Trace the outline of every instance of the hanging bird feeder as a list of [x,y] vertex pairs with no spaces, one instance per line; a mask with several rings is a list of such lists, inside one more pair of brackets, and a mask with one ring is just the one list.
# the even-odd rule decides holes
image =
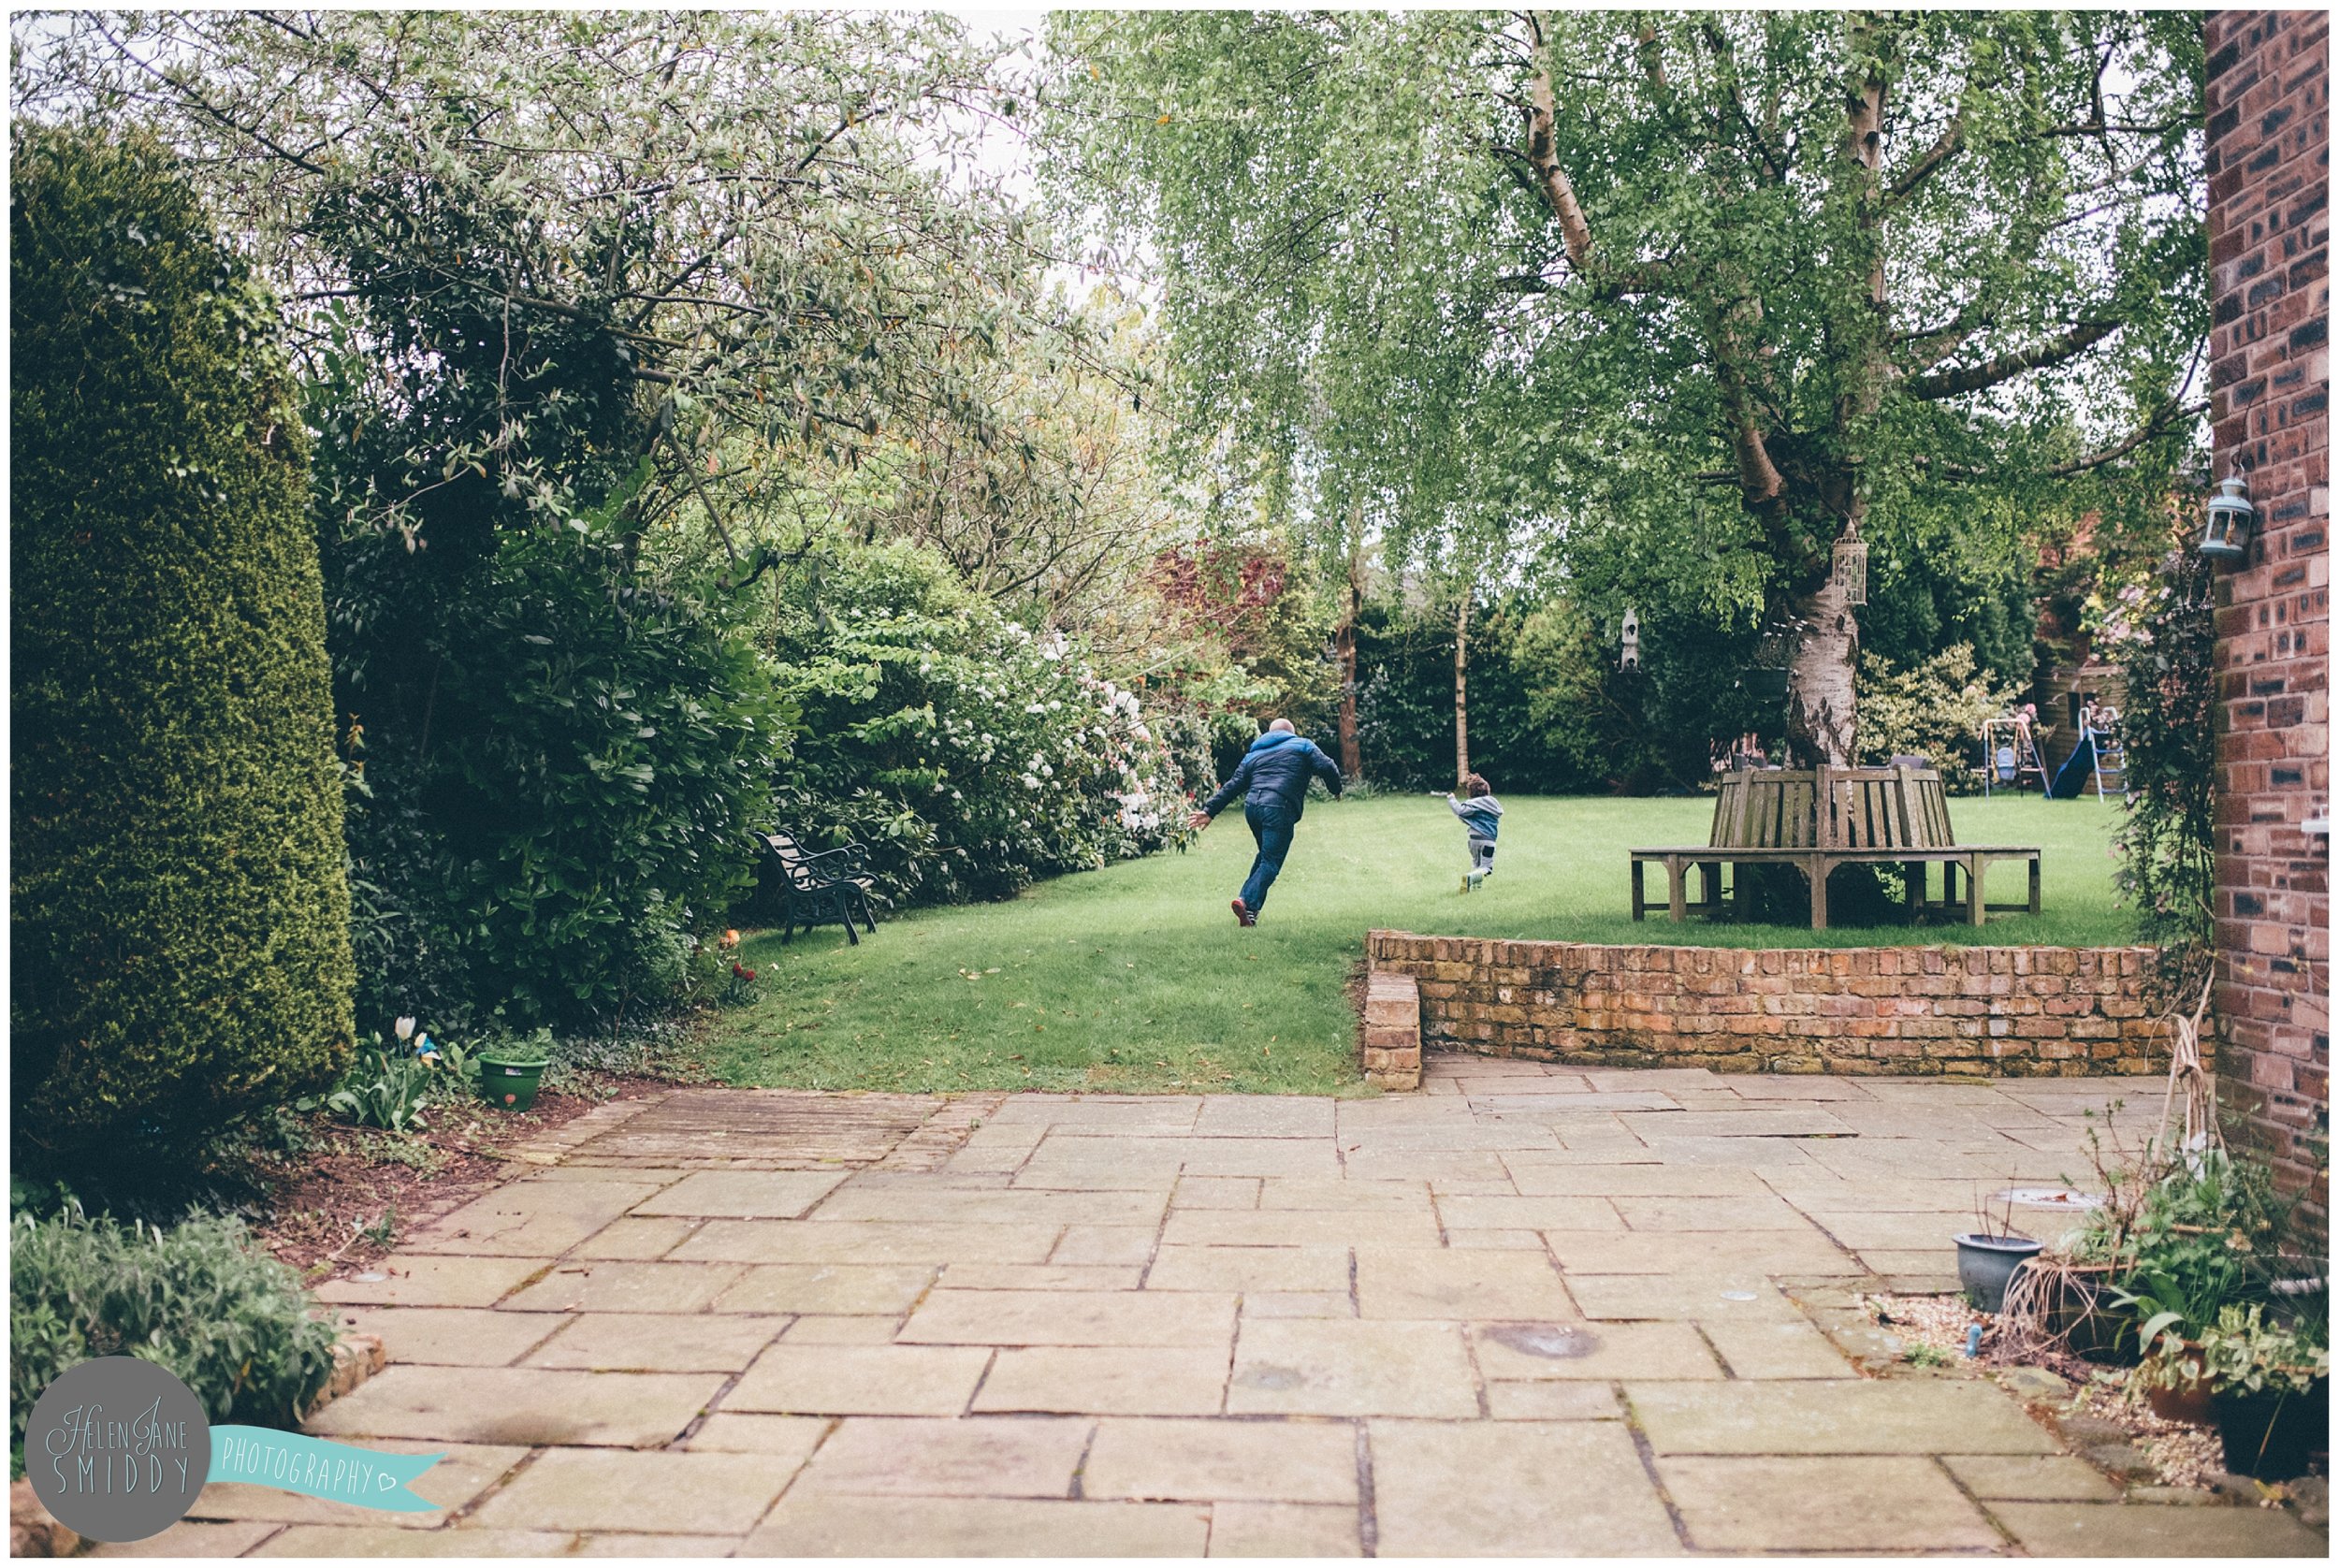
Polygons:
[[1640,667],[1639,625],[1635,612],[1628,607],[1622,619],[1620,670],[1628,673],[1636,673]]
[[1867,602],[1867,544],[1860,536],[1856,520],[1850,520],[1833,548],[1833,583],[1846,606],[1862,606]]
[[2205,530],[2197,549],[2200,555],[2213,561],[2238,562],[2245,559],[2254,519],[2254,509],[2247,498],[2246,480],[2237,472],[2220,482],[2217,493],[2208,501]]

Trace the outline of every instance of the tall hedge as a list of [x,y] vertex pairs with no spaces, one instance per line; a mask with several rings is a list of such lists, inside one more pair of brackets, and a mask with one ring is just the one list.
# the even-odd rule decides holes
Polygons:
[[12,131],[12,1052],[18,1149],[62,1163],[183,1143],[244,1110],[326,1082],[341,1066],[353,1030],[349,904],[317,548],[306,511],[308,452],[270,302],[215,235],[167,152],[142,138],[110,145],[74,133],[20,125]]

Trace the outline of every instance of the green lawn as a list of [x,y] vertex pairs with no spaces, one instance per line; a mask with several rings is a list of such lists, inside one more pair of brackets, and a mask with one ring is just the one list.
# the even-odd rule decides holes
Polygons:
[[[1810,932],[1801,927],[1631,922],[1624,849],[1640,845],[1703,842],[1710,819],[1710,799],[1517,798],[1507,802],[1497,871],[1478,893],[1460,893],[1464,835],[1441,799],[1386,797],[1312,805],[1258,927],[1240,930],[1228,908],[1254,849],[1239,815],[1222,817],[1195,849],[1055,879],[1006,903],[924,910],[889,921],[854,949],[832,927],[783,947],[774,934],[750,935],[743,958],[762,975],[760,1000],[719,1015],[708,1042],[709,1064],[738,1084],[901,1090],[994,1088],[1357,1092],[1346,980],[1369,927],[1506,937],[1781,946],[1974,941],[1977,933],[1957,924]],[[2111,840],[2117,806],[2028,798],[1952,803],[1962,840],[2043,847],[2043,915],[1994,917],[1987,939],[2085,945],[2129,940],[2130,919],[2114,904]],[[1996,895],[2011,899],[2021,873],[2008,866],[1992,879]]]

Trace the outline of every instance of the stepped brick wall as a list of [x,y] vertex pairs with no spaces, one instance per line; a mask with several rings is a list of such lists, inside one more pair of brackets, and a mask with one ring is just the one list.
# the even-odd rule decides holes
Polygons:
[[2211,12],[2206,19],[2208,214],[2214,326],[2210,350],[2216,476],[2245,472],[2259,522],[2246,559],[2224,573],[2217,596],[2217,676],[2222,719],[2216,915],[2220,967],[2214,995],[2222,1097],[2248,1111],[2253,1131],[2293,1180],[2312,1181],[2328,1135],[2328,838],[2302,831],[2309,817],[2328,817],[2329,498],[2328,392],[2328,12],[2317,10]]
[[2168,1062],[2166,1032],[2141,998],[2156,955],[2151,948],[1943,947],[1755,950],[1498,940],[1372,931],[1366,944],[1372,975],[1409,975],[1417,985],[1422,1045],[1488,1054],[1611,1067],[1701,1067],[1719,1071],[2013,1077],[2164,1073]]

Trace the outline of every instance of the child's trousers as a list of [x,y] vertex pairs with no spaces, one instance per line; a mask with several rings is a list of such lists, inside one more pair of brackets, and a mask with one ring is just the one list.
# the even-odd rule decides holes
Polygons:
[[1477,873],[1490,871],[1496,846],[1496,840],[1471,835],[1469,839],[1469,847],[1472,859],[1472,871]]

